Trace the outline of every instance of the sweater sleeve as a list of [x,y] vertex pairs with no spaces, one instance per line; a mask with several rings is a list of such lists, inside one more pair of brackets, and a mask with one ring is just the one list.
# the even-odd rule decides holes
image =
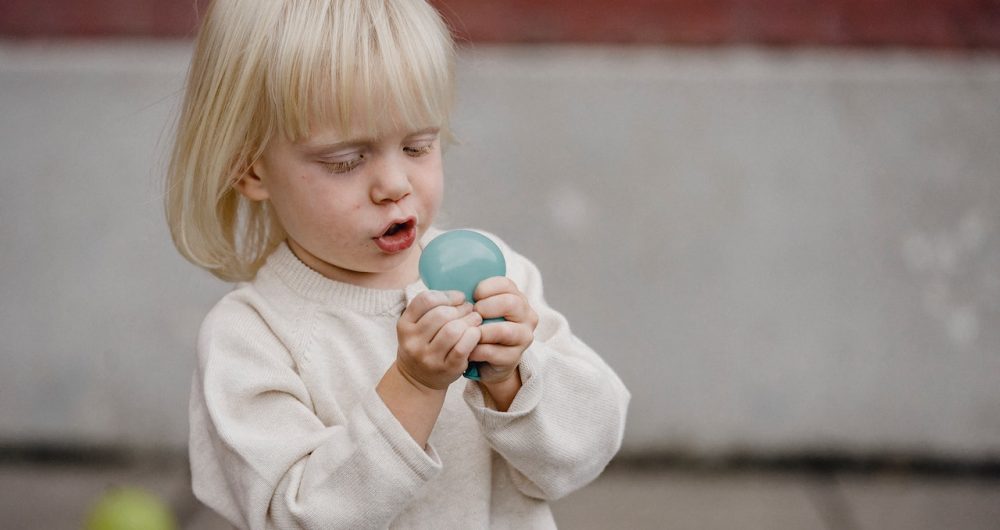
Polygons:
[[514,483],[524,495],[547,500],[558,499],[587,484],[599,475],[621,446],[630,394],[616,374],[593,350],[572,334],[565,317],[546,304],[543,296],[541,275],[533,263],[502,245],[508,260],[508,274],[526,295],[539,317],[533,344],[525,351],[519,366],[522,386],[507,412],[498,412],[477,382],[468,382],[463,398],[479,421],[483,432],[491,445],[506,461]]
[[192,385],[190,446],[193,490],[198,498],[240,528],[385,528],[410,502],[425,483],[441,471],[441,462],[432,448],[422,449],[397,421],[373,388],[343,413],[343,423],[326,425],[314,413],[309,394],[287,349],[252,308],[238,303],[220,303],[205,320],[198,341],[199,362]]

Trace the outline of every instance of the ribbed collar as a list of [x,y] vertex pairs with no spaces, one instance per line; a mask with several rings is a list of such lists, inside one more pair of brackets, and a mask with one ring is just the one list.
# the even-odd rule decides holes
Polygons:
[[[282,242],[271,254],[263,267],[259,270],[256,282],[266,282],[273,277],[298,295],[308,299],[324,303],[334,304],[343,308],[363,314],[381,314],[397,310],[400,306],[404,306],[418,294],[428,288],[419,280],[409,285],[404,289],[376,289],[329,279],[304,264],[291,250],[286,242]],[[420,248],[424,248],[428,242],[442,232],[432,226],[419,241]]]

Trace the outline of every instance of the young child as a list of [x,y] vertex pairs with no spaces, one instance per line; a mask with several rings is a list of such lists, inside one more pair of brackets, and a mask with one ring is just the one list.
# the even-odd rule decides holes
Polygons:
[[[546,501],[564,496],[597,477],[620,446],[630,395],[617,376],[596,354],[572,334],[564,317],[546,304],[537,267],[493,236],[506,258],[509,275],[480,282],[473,303],[456,292],[428,291],[417,276],[421,248],[440,232],[432,226],[442,199],[442,144],[446,142],[453,87],[454,42],[437,12],[421,0],[217,0],[205,15],[192,60],[167,183],[167,216],[174,242],[184,257],[225,280],[242,282],[210,311],[201,327],[190,408],[190,456],[196,497],[240,528],[554,528]],[[484,361],[479,382],[461,377],[470,361]],[[499,317],[507,320],[480,326],[484,319]]]

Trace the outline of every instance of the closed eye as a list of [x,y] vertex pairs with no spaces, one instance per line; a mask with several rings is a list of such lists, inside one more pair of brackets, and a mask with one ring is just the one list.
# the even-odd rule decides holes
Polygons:
[[412,157],[418,157],[423,156],[429,153],[433,150],[434,145],[433,143],[421,144],[423,145],[407,146],[402,149],[406,154]]
[[403,151],[409,156],[414,158],[423,156],[431,152],[435,147],[438,137],[439,132],[437,128],[431,128],[415,132],[405,139],[403,143]]
[[327,168],[330,172],[339,174],[342,173],[347,173],[360,166],[364,158],[364,154],[362,153],[355,158],[344,161],[319,161],[323,166]]

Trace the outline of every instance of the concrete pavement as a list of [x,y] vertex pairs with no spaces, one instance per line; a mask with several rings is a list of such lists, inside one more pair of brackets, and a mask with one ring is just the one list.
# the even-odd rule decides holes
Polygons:
[[[613,465],[593,484],[552,505],[559,527],[573,529],[635,528],[640,529],[801,529],[848,530],[995,529],[1000,527],[1000,476],[895,473],[781,471],[762,469],[700,469],[664,467],[642,469],[635,465]],[[90,506],[110,487],[129,486],[144,488],[168,502],[185,530],[221,530],[229,525],[191,496],[186,459],[178,457],[158,458],[132,462],[110,462],[106,464],[0,462],[0,527],[15,529],[79,529]]]

